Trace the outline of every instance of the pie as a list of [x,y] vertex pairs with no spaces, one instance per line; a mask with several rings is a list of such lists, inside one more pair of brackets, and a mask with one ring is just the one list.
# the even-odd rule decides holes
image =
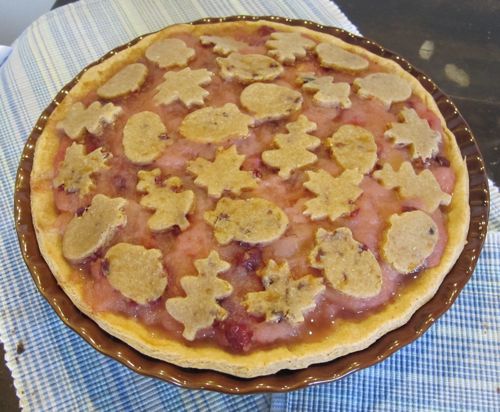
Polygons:
[[416,79],[394,62],[325,33],[268,21],[243,21],[193,25],[176,25],[147,36],[85,71],[51,115],[36,145],[31,181],[31,208],[40,250],[62,289],[78,308],[105,330],[146,355],[184,367],[216,370],[240,377],[253,377],[325,362],[367,347],[386,333],[406,323],[415,311],[432,297],[462,251],[469,226],[468,175],[464,159],[434,100]]

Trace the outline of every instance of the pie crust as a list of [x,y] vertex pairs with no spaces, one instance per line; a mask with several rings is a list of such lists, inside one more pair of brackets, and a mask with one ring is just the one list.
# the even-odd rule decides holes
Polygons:
[[[325,362],[367,347],[384,334],[406,323],[415,311],[432,297],[462,251],[469,226],[468,185],[467,170],[454,136],[448,129],[435,101],[417,80],[394,62],[375,55],[360,47],[348,44],[330,35],[313,31],[302,27],[293,27],[269,21],[242,22],[216,23],[205,25],[176,25],[147,36],[131,47],[125,49],[86,71],[50,117],[36,145],[31,182],[31,203],[34,225],[40,250],[61,287],[79,309],[99,324],[101,328],[145,354],[184,367],[215,370],[241,377],[250,377],[272,374],[282,369],[300,369],[315,363]],[[212,345],[189,346],[184,342],[152,331],[136,319],[116,313],[94,310],[84,298],[85,281],[84,276],[74,277],[74,269],[64,257],[62,251],[63,232],[54,229],[58,218],[52,181],[55,177],[54,166],[59,148],[59,124],[64,121],[74,104],[79,102],[90,93],[103,85],[124,67],[137,61],[151,45],[159,40],[187,33],[196,36],[222,36],[226,30],[237,31],[240,25],[242,30],[258,30],[263,27],[282,32],[299,33],[318,43],[329,43],[368,60],[387,72],[397,75],[411,86],[412,91],[439,120],[443,131],[441,137],[446,152],[446,156],[455,175],[455,183],[451,200],[446,210],[448,240],[438,265],[422,271],[410,282],[401,287],[396,298],[368,316],[356,320],[339,318],[329,332],[316,341],[294,341],[254,350],[248,353],[232,353]],[[265,116],[253,115],[250,109],[246,111],[258,121],[266,121]],[[186,65],[191,57],[186,55]],[[301,109],[294,105],[293,111]]]

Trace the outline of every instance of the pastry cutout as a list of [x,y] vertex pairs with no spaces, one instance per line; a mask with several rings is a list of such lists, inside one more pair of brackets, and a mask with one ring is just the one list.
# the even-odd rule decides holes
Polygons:
[[187,169],[197,176],[194,182],[199,186],[207,188],[208,194],[213,197],[219,198],[222,194],[226,190],[237,195],[241,194],[242,189],[249,189],[256,188],[257,184],[251,172],[239,170],[246,157],[237,153],[236,147],[234,145],[225,150],[221,150],[217,153],[213,162],[207,160],[201,157],[189,163]]
[[391,216],[389,220],[390,226],[384,235],[384,239],[382,247],[382,252],[384,259],[394,267],[398,271],[403,274],[407,274],[413,272],[423,265],[427,257],[431,255],[437,243],[439,237],[438,228],[436,224],[432,218],[424,212],[418,210],[416,211],[406,212],[399,215],[395,214]]
[[277,120],[288,116],[301,108],[303,99],[300,93],[290,88],[274,84],[254,83],[244,89],[240,96],[241,104],[255,116],[259,122],[271,120]]
[[246,138],[249,133],[248,127],[254,124],[253,118],[241,112],[235,104],[231,103],[227,103],[221,107],[208,107],[196,110],[188,114],[183,120],[179,129],[180,133],[186,138],[193,141],[201,143],[221,143],[231,138]]
[[441,139],[440,133],[430,128],[427,121],[419,117],[414,109],[404,108],[400,113],[400,117],[403,123],[392,123],[389,129],[385,132],[384,137],[393,139],[395,144],[405,146],[410,145],[411,149],[412,159],[420,158],[425,161],[425,160],[434,156],[439,152],[439,143]]
[[202,45],[214,45],[213,50],[216,53],[223,56],[226,56],[233,52],[237,52],[239,50],[248,46],[246,43],[227,37],[211,36],[205,35],[207,36],[201,36],[200,39]]
[[303,185],[318,196],[305,202],[306,209],[303,213],[310,216],[312,220],[318,220],[327,217],[333,222],[337,218],[350,213],[355,209],[355,201],[361,195],[362,191],[358,186],[363,179],[363,175],[358,170],[345,170],[339,177],[334,177],[324,170],[320,169],[318,172],[306,171],[309,180]]
[[218,242],[222,245],[227,244],[233,240],[244,242],[251,244],[270,242],[280,237],[286,229],[288,224],[288,217],[280,208],[270,201],[260,198],[238,199],[232,199],[224,197],[218,201],[215,210],[207,211],[204,215],[205,220],[214,228],[214,234]]
[[144,64],[138,63],[134,63],[126,66],[118,72],[97,89],[97,95],[102,98],[111,99],[123,96],[136,91],[140,88],[146,79],[148,72],[147,68]]
[[218,277],[217,274],[227,271],[230,267],[229,263],[220,259],[219,255],[216,251],[212,251],[206,259],[199,259],[195,261],[195,266],[199,276],[185,276],[181,278],[180,282],[183,289],[186,293],[186,297],[176,297],[167,299],[165,306],[169,314],[176,320],[184,325],[183,337],[190,341],[194,340],[197,332],[212,325],[215,320],[223,321],[227,316],[227,312],[223,307],[218,304],[218,300],[222,299],[228,296],[232,293],[233,289],[230,283]]
[[377,146],[374,137],[371,132],[361,127],[352,125],[342,125],[327,141],[330,146],[332,154],[336,161],[345,169],[357,169],[360,173],[365,174],[371,171],[377,160]]
[[416,198],[422,202],[424,211],[431,213],[441,205],[449,205],[451,201],[451,195],[442,191],[440,186],[433,173],[428,168],[417,175],[414,170],[410,162],[405,161],[396,172],[389,163],[385,163],[382,169],[374,172],[373,176],[382,182],[383,186],[389,189],[397,188],[398,192],[402,198],[407,199]]
[[314,268],[323,270],[325,276],[331,286],[344,294],[358,298],[369,298],[379,294],[382,286],[382,275],[380,267],[375,257],[371,251],[364,248],[362,244],[355,240],[350,229],[346,227],[341,227],[332,232],[319,228],[316,233],[316,244],[309,256],[310,265]]
[[143,246],[124,243],[118,243],[110,248],[104,257],[109,262],[109,268],[107,277],[112,287],[119,291],[122,295],[130,299],[139,304],[144,305],[161,297],[167,285],[167,275],[164,271],[162,261],[162,254],[160,250],[156,249],[147,249]]
[[213,73],[205,69],[192,70],[188,67],[178,71],[169,71],[163,76],[164,81],[156,87],[157,92],[153,98],[154,102],[158,105],[167,105],[179,100],[188,108],[204,104],[204,98],[210,93],[201,87],[211,82]]
[[266,290],[257,292],[252,292],[247,294],[243,303],[249,313],[256,315],[265,315],[265,322],[278,322],[285,320],[292,324],[296,324],[304,322],[304,313],[316,307],[316,297],[326,289],[322,279],[311,275],[306,275],[300,278],[295,279],[291,276],[288,261],[278,264],[273,260],[269,260],[265,268],[258,272],[258,273]]
[[273,32],[269,38],[271,39],[266,42],[266,46],[270,49],[267,53],[271,56],[274,57],[280,62],[284,64],[293,64],[297,58],[303,58],[306,56],[307,50],[311,50],[316,44],[315,42],[305,37],[298,33]]
[[158,180],[161,174],[161,170],[157,168],[150,171],[146,171],[142,170],[138,172],[139,181],[136,187],[138,191],[147,193],[140,201],[140,205],[155,212],[148,220],[147,225],[150,230],[154,232],[158,232],[167,230],[177,225],[181,230],[185,230],[189,225],[186,215],[190,212],[193,206],[194,198],[194,193],[190,190],[180,191],[182,184],[181,180],[177,177],[171,177],[158,184]]
[[318,77],[313,73],[301,73],[297,80],[299,84],[302,84],[302,89],[309,92],[316,92],[313,97],[313,101],[317,104],[324,107],[339,107],[343,109],[350,108],[352,104],[349,98],[350,92],[350,84],[343,82],[333,83],[333,76],[324,76]]
[[411,86],[408,82],[397,75],[385,73],[372,73],[363,78],[358,78],[354,80],[354,86],[358,88],[356,93],[363,98],[378,98],[385,106],[388,109],[393,102],[401,102],[406,100],[411,96],[412,92]]
[[317,160],[317,156],[313,153],[309,151],[318,147],[322,143],[320,139],[307,133],[316,130],[316,123],[309,121],[306,116],[300,115],[297,121],[287,124],[288,133],[275,135],[274,142],[279,148],[262,152],[262,161],[269,166],[279,169],[279,176],[285,179],[290,178],[291,171],[313,163]]
[[57,188],[62,185],[67,192],[79,192],[79,196],[81,197],[89,193],[95,186],[91,176],[95,173],[108,167],[106,163],[112,156],[112,154],[103,152],[101,146],[88,154],[85,154],[85,146],[74,142],[66,150],[65,156],[57,175],[53,181],[53,186]]
[[148,60],[157,64],[161,68],[165,69],[175,67],[182,67],[186,66],[188,62],[194,58],[195,54],[194,49],[188,47],[185,42],[179,39],[164,39],[157,41],[147,48],[145,55]]
[[332,44],[326,43],[321,43],[316,46],[315,50],[322,67],[331,68],[341,71],[354,72],[359,72],[368,68],[369,64],[368,60],[356,54],[350,52]]
[[100,102],[95,101],[86,108],[81,102],[74,103],[69,110],[65,118],[56,125],[57,129],[64,131],[67,136],[74,140],[81,138],[86,130],[93,135],[99,136],[102,134],[105,125],[113,124],[116,119],[122,112],[122,108],[111,103],[107,103],[103,106]]
[[158,114],[148,111],[137,113],[130,117],[125,126],[123,132],[123,144],[125,156],[133,163],[139,165],[145,165],[151,163],[159,157],[164,149],[167,145],[165,138],[166,128]]
[[71,220],[66,228],[62,241],[62,248],[63,256],[70,261],[75,263],[80,262],[94,254],[111,240],[118,228],[124,226],[127,221],[127,217],[124,211],[126,200],[122,198],[110,198],[102,194],[98,194],[93,198],[89,207],[85,210],[81,216],[76,216]]
[[258,54],[247,54],[243,55],[238,53],[233,53],[226,57],[219,57],[215,59],[220,68],[220,75],[223,79],[228,80],[235,79],[244,84],[262,81],[271,81],[277,78],[283,71],[283,67],[275,60],[267,56]]

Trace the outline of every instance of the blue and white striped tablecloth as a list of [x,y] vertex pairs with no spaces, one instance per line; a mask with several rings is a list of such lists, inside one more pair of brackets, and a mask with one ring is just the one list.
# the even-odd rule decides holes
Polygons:
[[[14,228],[12,204],[15,174],[23,146],[38,116],[61,87],[85,66],[109,50],[139,35],[174,23],[194,20],[203,17],[241,14],[276,15],[308,19],[358,32],[332,1],[324,0],[250,0],[177,0],[83,0],[44,15],[29,27],[14,44],[12,53],[0,68],[0,255],[0,338],[5,346],[7,363],[12,372],[18,396],[24,409],[40,411],[111,410],[172,410],[301,411],[366,410],[389,411],[499,410],[500,386],[499,344],[500,198],[496,189],[492,187],[492,204],[490,228],[485,247],[474,276],[451,309],[419,340],[401,350],[384,362],[334,383],[321,385],[287,394],[232,396],[211,392],[181,389],[167,383],[138,375],[115,361],[100,354],[64,325],[38,292],[21,258]],[[24,343],[25,353],[16,354],[18,342]]]

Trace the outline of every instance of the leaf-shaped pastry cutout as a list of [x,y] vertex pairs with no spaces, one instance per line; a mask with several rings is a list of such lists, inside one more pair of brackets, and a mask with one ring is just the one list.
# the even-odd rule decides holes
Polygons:
[[240,82],[245,84],[253,82],[266,81],[270,81],[276,79],[283,71],[283,67],[276,61],[270,57],[258,54],[245,54],[233,53],[226,57],[219,57],[215,59],[220,68],[220,76],[224,79],[229,80],[234,78]]
[[395,214],[391,216],[389,220],[390,226],[384,235],[382,247],[382,254],[385,260],[401,273],[405,274],[413,272],[419,268],[424,263],[426,258],[431,255],[437,243],[439,237],[438,228],[436,224],[432,218],[424,212],[418,210],[416,211],[406,212],[399,215]]
[[133,163],[139,165],[145,165],[151,163],[160,156],[167,144],[165,138],[166,128],[158,114],[148,111],[137,113],[130,117],[125,126],[123,132],[123,144],[125,156]]
[[186,66],[188,62],[194,58],[195,54],[194,49],[188,47],[185,42],[179,39],[163,39],[153,43],[152,45],[148,47],[145,54],[147,59],[157,64],[161,68],[181,67]]
[[138,90],[144,82],[148,73],[147,67],[143,64],[139,63],[134,63],[126,66],[118,72],[97,89],[97,95],[102,98],[111,99],[123,96]]
[[339,107],[343,109],[350,108],[352,104],[349,98],[350,92],[350,84],[343,82],[333,83],[333,76],[317,76],[313,73],[301,73],[297,79],[299,84],[302,84],[302,89],[306,91],[314,92],[313,101],[317,104],[324,107]]
[[78,191],[80,196],[86,195],[94,187],[94,183],[92,179],[92,175],[97,172],[108,167],[106,163],[112,157],[111,153],[102,152],[102,148],[98,148],[88,154],[85,154],[85,146],[74,142],[66,150],[65,157],[53,182],[53,186],[57,188],[62,185],[67,192],[74,192]]
[[218,152],[213,162],[200,157],[195,160],[190,162],[187,169],[197,176],[194,182],[199,186],[206,187],[209,195],[218,198],[226,190],[238,195],[240,194],[242,189],[248,189],[255,188],[257,184],[250,171],[239,170],[245,159],[245,155],[238,155],[236,148],[234,145],[226,149]]
[[196,110],[188,114],[183,120],[179,129],[180,133],[186,138],[193,141],[203,143],[221,143],[231,138],[246,138],[249,132],[248,127],[254,123],[253,118],[241,112],[235,104],[231,103],[227,103],[221,107],[208,107]]
[[97,194],[92,200],[91,204],[84,212],[81,216],[76,216],[71,220],[66,228],[62,241],[62,251],[65,258],[72,262],[79,262],[89,257],[96,252],[110,241],[118,228],[125,225],[127,221],[127,217],[123,210],[126,204],[126,200],[122,198],[110,198],[101,194]]
[[318,172],[306,171],[309,180],[303,185],[318,196],[305,202],[306,208],[303,214],[311,216],[311,220],[318,220],[327,217],[333,222],[339,217],[343,216],[352,212],[355,208],[355,200],[361,195],[362,191],[358,186],[363,178],[363,176],[358,170],[345,170],[339,177],[334,177],[324,170],[320,169]]
[[373,176],[382,182],[383,186],[390,189],[397,188],[400,195],[405,199],[415,198],[422,202],[423,208],[426,212],[431,213],[441,205],[449,205],[451,201],[451,195],[442,191],[438,182],[431,171],[426,169],[417,175],[414,170],[410,162],[404,162],[400,167],[398,171],[394,170],[389,163],[385,163],[382,169],[375,172]]
[[57,129],[64,131],[68,137],[74,140],[81,138],[86,130],[93,135],[99,136],[103,133],[104,125],[113,124],[115,120],[122,112],[122,108],[109,103],[102,105],[100,102],[96,101],[86,108],[81,102],[74,103],[69,110],[64,119],[57,124]]
[[165,73],[163,82],[156,87],[157,92],[152,100],[158,105],[167,105],[176,101],[180,100],[185,106],[189,108],[196,105],[204,105],[204,97],[208,96],[209,92],[200,86],[207,85],[212,80],[213,73],[205,69],[192,70],[188,67],[178,71],[170,71]]
[[259,122],[271,120],[276,120],[287,117],[301,108],[303,99],[300,93],[290,88],[274,84],[258,83],[253,83],[244,89],[240,96],[241,104],[254,115]]
[[141,245],[136,245],[125,243],[118,243],[110,248],[106,253],[105,258],[109,264],[107,278],[113,288],[117,289],[121,294],[137,303],[144,305],[159,298],[163,293],[167,285],[167,276],[163,268],[161,251],[157,249],[147,249]]
[[225,56],[233,52],[237,52],[239,50],[249,46],[245,43],[229,37],[211,36],[205,35],[207,36],[201,36],[200,40],[203,45],[214,45],[213,50],[216,53],[220,55]]
[[175,297],[166,300],[166,309],[173,318],[184,325],[183,337],[188,340],[194,340],[197,332],[202,329],[211,326],[215,320],[224,320],[227,316],[227,312],[223,307],[219,305],[218,300],[227,297],[232,293],[233,289],[230,283],[218,277],[217,275],[228,270],[230,266],[228,262],[221,260],[217,252],[213,250],[206,259],[200,259],[195,261],[195,266],[199,276],[183,276],[180,281],[182,288],[186,293],[186,297]]
[[358,88],[356,93],[363,98],[378,98],[384,105],[388,109],[393,102],[401,102],[406,100],[411,96],[412,92],[411,86],[408,82],[397,75],[385,73],[372,73],[363,78],[358,78],[354,80],[354,86]]
[[343,293],[358,298],[367,298],[378,295],[382,286],[382,274],[379,264],[371,251],[366,249],[352,237],[352,233],[348,227],[341,227],[332,232],[327,231],[321,228],[316,231],[316,244],[309,256],[309,260],[312,267],[323,270],[326,278],[331,286]]
[[321,43],[316,46],[315,50],[322,67],[333,68],[340,71],[355,72],[363,71],[368,68],[369,64],[368,60],[356,54],[350,52],[332,44],[326,43]]
[[309,151],[319,146],[322,141],[318,138],[307,133],[316,130],[316,123],[309,121],[306,116],[300,115],[297,121],[287,124],[288,134],[277,134],[273,141],[279,148],[262,152],[262,159],[264,163],[272,167],[279,169],[279,176],[285,179],[289,179],[291,171],[313,163],[317,160],[317,156],[313,153]]
[[371,171],[377,159],[377,146],[373,134],[369,131],[361,127],[352,125],[342,125],[327,141],[331,148],[332,154],[337,162],[345,169],[357,169],[364,174]]
[[218,242],[223,245],[227,244],[233,240],[240,241],[252,244],[270,242],[280,237],[286,229],[288,224],[288,217],[278,206],[267,200],[260,198],[238,199],[232,199],[224,197],[218,201],[215,210],[209,211],[205,213],[204,218],[210,225],[214,227],[214,234]]
[[421,158],[425,160],[437,154],[439,150],[439,143],[441,139],[440,133],[430,128],[429,123],[425,120],[420,118],[414,109],[404,108],[400,113],[400,118],[404,121],[401,123],[392,123],[389,129],[383,134],[387,138],[393,139],[395,144],[404,146],[409,145],[411,146],[412,159]]
[[189,225],[186,215],[190,212],[193,206],[194,198],[194,193],[190,190],[180,191],[181,185],[181,180],[177,177],[172,177],[164,181],[159,184],[158,179],[161,174],[161,170],[157,168],[150,171],[142,170],[138,172],[139,181],[136,187],[138,191],[147,193],[140,201],[141,206],[154,211],[154,214],[149,218],[147,223],[148,227],[151,231],[158,232],[167,230],[177,225],[181,230],[185,230]]
[[270,260],[267,264],[265,268],[258,273],[266,290],[257,292],[252,292],[247,294],[243,303],[249,313],[256,315],[265,315],[266,322],[277,322],[285,320],[292,324],[300,323],[304,321],[304,313],[316,307],[316,299],[325,289],[322,279],[308,274],[302,277],[295,279],[291,276],[287,261],[278,265],[274,260]]
[[266,44],[269,49],[268,54],[276,58],[280,62],[286,64],[291,64],[295,62],[296,58],[303,58],[306,56],[307,50],[311,50],[317,44],[313,41],[303,36],[299,33],[273,32]]

